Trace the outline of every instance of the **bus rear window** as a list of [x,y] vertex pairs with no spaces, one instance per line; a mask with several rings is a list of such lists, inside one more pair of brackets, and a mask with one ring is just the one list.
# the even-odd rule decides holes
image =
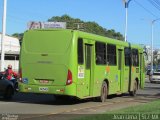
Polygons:
[[38,53],[51,53],[60,54],[65,53],[71,42],[72,36],[71,32],[65,31],[67,32],[61,31],[53,31],[50,30],[46,31],[29,31],[25,34],[24,39],[24,45],[25,49],[27,52]]

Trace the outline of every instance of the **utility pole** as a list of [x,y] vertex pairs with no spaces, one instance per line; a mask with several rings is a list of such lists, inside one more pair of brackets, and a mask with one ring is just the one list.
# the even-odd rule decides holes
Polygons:
[[151,75],[153,72],[153,47],[154,33],[154,24],[155,22],[160,20],[160,18],[156,19],[155,19],[151,21]]
[[154,73],[153,72],[153,38],[154,40],[153,33],[153,29],[155,20],[154,19],[151,23],[151,73],[150,74]]
[[4,0],[3,10],[3,14],[2,25],[2,30],[1,43],[1,63],[0,70],[3,71],[4,71],[4,59],[5,53],[4,46],[4,42],[6,31],[6,12],[7,4],[7,0]]
[[127,42],[127,38],[128,26],[128,12],[129,2],[130,4],[131,0],[123,0],[125,4],[125,12],[126,10],[125,17],[125,33],[124,38],[125,36],[125,42]]

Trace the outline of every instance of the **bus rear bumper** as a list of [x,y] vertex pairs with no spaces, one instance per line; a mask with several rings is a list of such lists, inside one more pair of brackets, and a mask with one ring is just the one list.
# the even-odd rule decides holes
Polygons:
[[19,92],[28,93],[35,93],[46,94],[50,94],[63,95],[76,96],[76,85],[74,84],[67,86],[52,86],[42,85],[44,86],[40,85],[29,85],[27,84],[19,83]]

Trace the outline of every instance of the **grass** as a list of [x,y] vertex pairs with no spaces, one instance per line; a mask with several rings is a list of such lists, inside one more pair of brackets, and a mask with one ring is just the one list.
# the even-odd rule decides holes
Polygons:
[[130,107],[114,111],[103,113],[105,114],[94,115],[83,117],[75,119],[73,120],[131,120],[129,119],[136,120],[150,120],[154,119],[155,120],[159,120],[160,118],[160,100],[158,100],[156,101],[150,102],[145,104],[133,107]]
[[122,113],[160,113],[160,100],[155,100],[157,101],[150,102],[142,105],[136,106],[131,107],[122,109],[120,110],[114,111],[109,112],[111,113],[118,113],[116,112],[124,114]]

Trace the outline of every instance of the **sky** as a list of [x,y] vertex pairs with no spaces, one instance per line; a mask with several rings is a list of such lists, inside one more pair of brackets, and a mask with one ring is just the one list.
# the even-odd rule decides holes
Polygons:
[[[27,30],[27,23],[30,21],[46,21],[50,18],[54,16],[61,16],[67,14],[74,18],[79,18],[84,21],[94,21],[103,27],[107,29],[113,29],[117,32],[119,32],[124,35],[125,25],[125,9],[124,5],[123,0],[7,0],[7,21],[6,34],[11,35],[14,33],[21,33]],[[151,21],[160,18],[160,0],[131,0],[128,10],[128,30],[127,41],[133,43],[138,44],[151,45]],[[160,20],[154,23],[154,48],[160,48]],[[0,0],[0,18],[2,18],[3,8],[3,0]],[[0,19],[0,33],[2,30],[2,19]],[[156,2],[156,6],[154,6]]]

